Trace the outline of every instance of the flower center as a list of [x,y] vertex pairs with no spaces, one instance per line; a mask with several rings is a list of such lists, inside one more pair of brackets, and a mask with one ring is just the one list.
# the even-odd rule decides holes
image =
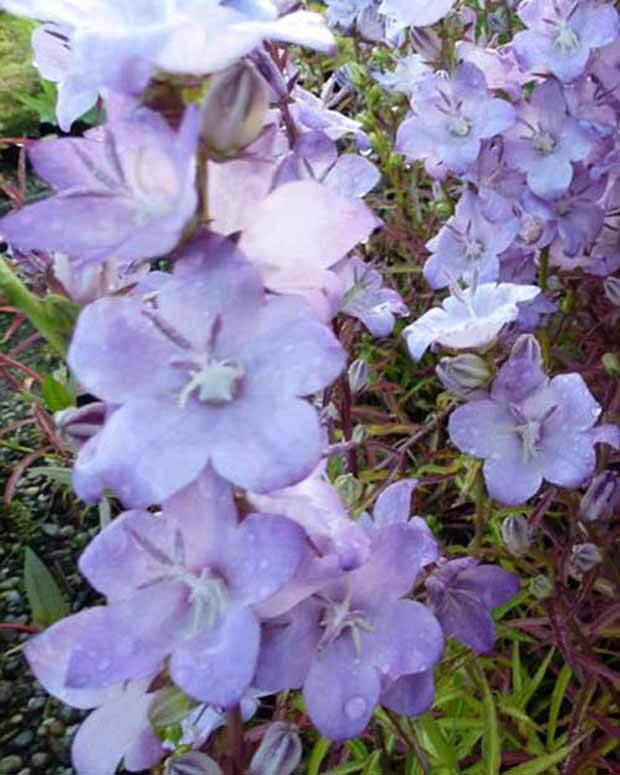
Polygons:
[[323,648],[334,642],[345,630],[349,629],[358,655],[361,651],[361,631],[371,632],[374,628],[364,619],[362,611],[351,609],[351,596],[349,592],[341,602],[335,602],[325,598],[321,598],[325,604],[324,615],[320,623],[324,630],[323,634],[319,643],[319,648]]
[[580,46],[580,39],[578,35],[566,21],[563,21],[558,24],[558,31],[554,41],[554,46],[563,54],[567,54],[574,53]]
[[466,117],[459,115],[453,115],[448,122],[448,130],[453,136],[460,137],[465,137],[469,135],[473,124]]
[[528,418],[518,406],[512,405],[510,408],[513,415],[519,424],[513,427],[515,431],[521,439],[522,443],[523,457],[523,461],[527,463],[537,457],[540,451],[539,445],[542,440],[544,431],[544,425],[559,407],[555,403],[539,418]]
[[544,155],[548,155],[552,153],[556,147],[557,143],[556,139],[548,130],[537,130],[532,137],[532,143],[536,151]]
[[190,588],[189,600],[192,612],[191,637],[205,629],[212,629],[219,621],[226,607],[228,599],[227,590],[224,580],[212,574],[209,568],[205,568],[198,577],[185,569],[179,569],[178,577]]
[[464,255],[466,259],[474,261],[480,259],[484,253],[485,249],[484,244],[480,240],[476,239],[471,239],[466,242],[464,251]]
[[519,236],[524,243],[530,245],[537,242],[541,238],[544,231],[544,221],[538,216],[530,214],[525,214],[522,220],[521,228]]
[[198,364],[189,363],[190,379],[182,390],[179,396],[180,407],[184,407],[192,394],[196,392],[199,400],[204,403],[215,405],[220,405],[232,402],[237,397],[245,371],[244,367],[236,360],[225,360],[221,361],[207,356],[203,362]]

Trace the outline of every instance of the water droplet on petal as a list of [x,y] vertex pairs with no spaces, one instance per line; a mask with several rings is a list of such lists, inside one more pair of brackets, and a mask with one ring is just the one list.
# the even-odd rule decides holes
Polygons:
[[361,718],[365,715],[367,708],[367,702],[363,697],[359,696],[348,699],[344,705],[344,712],[348,719],[355,721]]
[[110,666],[111,665],[111,661],[109,659],[105,658],[100,661],[98,665],[98,669],[103,672],[107,670]]

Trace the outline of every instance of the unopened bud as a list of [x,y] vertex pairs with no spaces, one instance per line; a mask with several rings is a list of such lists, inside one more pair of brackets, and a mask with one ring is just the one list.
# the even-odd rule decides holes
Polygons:
[[269,90],[267,84],[254,65],[245,61],[212,76],[204,102],[203,137],[210,149],[219,155],[231,155],[250,145],[259,135],[263,128],[269,105]]
[[617,475],[609,471],[604,471],[594,477],[590,485],[582,498],[580,506],[580,518],[585,522],[593,522],[598,520],[602,517],[609,515],[619,500],[620,494],[620,481]]
[[530,547],[531,541],[531,532],[528,520],[522,515],[512,515],[503,520],[501,527],[501,531],[502,537],[508,550],[512,555],[517,556],[525,554]]
[[610,302],[616,306],[620,306],[620,278],[609,276],[604,280],[604,287],[605,293]]
[[458,356],[442,358],[436,370],[438,376],[445,388],[458,395],[464,395],[475,389],[481,388],[491,379],[491,372],[486,362],[478,355],[466,353]]
[[348,380],[351,392],[355,395],[363,392],[368,387],[370,378],[368,365],[363,359],[357,359],[350,364],[348,371]]
[[188,753],[168,759],[164,771],[164,775],[222,775],[222,770],[216,762],[212,758],[205,754],[197,751],[192,751]]
[[608,352],[603,354],[601,361],[606,373],[611,376],[620,376],[620,360],[616,354]]
[[251,761],[249,771],[250,775],[291,775],[299,764],[302,758],[302,746],[297,728],[293,725],[282,722],[274,722],[269,727]]
[[544,600],[550,598],[553,594],[554,589],[552,580],[548,576],[541,574],[531,579],[529,586],[530,593],[539,600]]
[[88,440],[102,429],[105,419],[107,409],[105,402],[92,402],[82,407],[65,409],[54,414],[54,421],[60,438],[67,446],[76,450],[80,449]]
[[569,571],[575,578],[579,579],[586,573],[593,569],[602,562],[602,556],[600,551],[597,546],[591,543],[575,544],[572,549],[571,557],[569,561]]

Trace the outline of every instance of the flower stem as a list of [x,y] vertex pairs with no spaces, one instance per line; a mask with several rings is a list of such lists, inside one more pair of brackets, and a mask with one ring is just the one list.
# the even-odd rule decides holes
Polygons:
[[245,756],[243,734],[243,725],[240,711],[240,707],[237,705],[228,711],[227,716],[227,722],[229,746],[229,753],[233,764],[235,775],[243,775],[244,771],[244,760]]

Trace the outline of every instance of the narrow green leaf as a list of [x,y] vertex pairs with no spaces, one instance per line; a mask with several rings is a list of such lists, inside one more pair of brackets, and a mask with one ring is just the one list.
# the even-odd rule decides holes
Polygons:
[[340,765],[325,772],[324,775],[348,775],[351,773],[356,773],[362,771],[365,766],[363,762],[353,762],[341,765]]
[[50,625],[64,617],[68,612],[68,607],[64,597],[55,580],[47,568],[32,550],[27,547],[25,551],[24,574],[24,582],[27,596],[32,613],[32,621],[36,626],[45,627]]
[[361,740],[357,739],[353,739],[346,742],[346,746],[352,754],[355,759],[362,761],[366,761],[369,755],[369,751],[365,745]]
[[324,738],[320,738],[313,748],[309,758],[307,769],[307,775],[319,775],[320,767],[331,745],[330,739]]
[[381,751],[378,750],[373,752],[366,762],[363,770],[362,771],[362,775],[382,775],[382,769],[380,765]]
[[569,665],[565,663],[560,671],[552,694],[549,712],[547,735],[547,746],[552,748],[555,738],[560,708],[569,682],[572,676],[572,672]]
[[41,396],[47,410],[51,412],[55,412],[74,405],[75,398],[68,389],[67,387],[57,380],[50,374],[46,374],[41,383]]
[[518,695],[522,692],[523,686],[523,675],[520,654],[520,646],[518,642],[514,642],[512,650],[512,679],[513,693]]
[[514,702],[522,708],[525,708],[538,689],[548,669],[551,660],[555,652],[555,648],[553,646],[541,664],[536,673],[520,695]]
[[483,699],[483,715],[485,731],[482,740],[482,762],[484,775],[498,775],[500,771],[501,759],[501,746],[496,708],[492,693],[484,672],[478,665],[474,664],[471,669],[482,691]]
[[427,737],[435,755],[441,765],[447,767],[452,771],[456,773],[460,772],[458,765],[458,758],[457,753],[444,734],[441,728],[434,718],[429,712],[413,721],[415,729]]
[[551,767],[564,761],[575,744],[561,748],[552,753],[540,757],[507,770],[503,775],[547,775]]

